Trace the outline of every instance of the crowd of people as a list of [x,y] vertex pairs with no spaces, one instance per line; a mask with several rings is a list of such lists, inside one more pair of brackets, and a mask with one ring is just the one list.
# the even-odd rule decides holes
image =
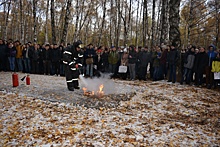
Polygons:
[[[214,73],[219,71],[219,64],[215,64],[213,68],[213,62],[218,61],[220,62],[220,52],[214,45],[210,45],[206,50],[204,47],[198,47],[191,45],[186,49],[180,51],[177,49],[175,44],[167,45],[164,44],[150,48],[146,46],[136,48],[135,46],[131,45],[127,47],[118,47],[112,46],[109,48],[103,46],[97,47],[92,44],[88,45],[83,47],[80,51],[83,55],[82,62],[83,66],[79,70],[80,73],[85,75],[85,77],[89,77],[100,76],[100,73],[111,73],[111,78],[120,78],[124,80],[151,80],[155,81],[160,80],[166,80],[173,83],[177,82],[177,71],[180,71],[181,75],[180,84],[193,84],[200,87],[204,85],[208,88],[214,88],[218,86],[218,82],[214,77]],[[65,47],[64,44],[48,44],[42,45],[29,42],[23,45],[18,41],[12,41],[11,39],[7,41],[0,39],[0,71],[12,71],[36,74],[65,76],[63,58],[64,49],[70,45],[69,43]],[[125,71],[122,72],[118,69],[122,67],[127,67]],[[214,67],[216,71],[212,71]]]

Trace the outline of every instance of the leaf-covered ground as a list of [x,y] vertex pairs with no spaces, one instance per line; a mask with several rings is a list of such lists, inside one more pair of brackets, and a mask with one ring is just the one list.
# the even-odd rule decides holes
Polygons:
[[[102,101],[104,105],[100,104],[93,107],[90,107],[97,103],[91,102],[91,98],[83,96],[81,90],[71,92],[66,89],[65,77],[61,77],[37,75],[31,75],[31,85],[26,87],[25,82],[20,81],[20,86],[15,88],[12,87],[11,73],[0,72],[0,146],[82,146],[94,146],[98,147],[107,146],[194,146],[220,146],[220,92],[201,88],[176,84],[169,84],[163,81],[157,82],[124,81],[116,80],[114,82],[116,87],[115,96],[106,96],[100,99],[94,98],[93,101]],[[88,104],[83,107],[83,101]],[[21,77],[25,74],[19,73]],[[112,103],[110,106],[105,103]]]

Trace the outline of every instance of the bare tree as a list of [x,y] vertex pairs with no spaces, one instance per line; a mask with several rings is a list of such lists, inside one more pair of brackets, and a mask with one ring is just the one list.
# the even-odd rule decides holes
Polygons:
[[169,35],[169,39],[170,43],[175,44],[178,46],[182,45],[181,44],[180,35],[179,27],[180,21],[179,11],[180,7],[180,1],[182,0],[170,0],[169,5],[169,22],[170,26]]
[[138,1],[137,13],[136,16],[137,14],[136,21],[136,27],[135,36],[136,34],[135,39],[135,45],[137,48],[138,44],[138,30],[139,26],[138,28],[139,14],[139,8],[140,2]]
[[33,32],[34,36],[34,43],[38,42],[37,41],[37,20],[36,16],[37,6],[37,0],[33,0],[33,12],[34,26],[34,34]]
[[167,14],[168,10],[168,6],[169,8],[168,4],[168,0],[162,0],[162,4],[161,17],[161,26],[160,30],[161,34],[160,40],[160,44],[163,43],[168,42],[168,30],[169,32],[168,23],[168,12]]
[[55,12],[54,5],[54,0],[51,0],[51,21],[52,35],[52,43],[55,44],[56,42],[56,33],[55,20],[55,15],[54,10]]
[[20,42],[23,43],[24,43],[24,25],[23,14],[24,12],[22,0],[18,1],[20,2],[20,35],[21,37]]
[[148,0],[144,0],[143,13],[143,46],[146,46],[147,44],[147,38],[149,38],[148,29]]
[[155,44],[155,10],[156,0],[153,0],[152,11],[152,23],[151,36],[151,46],[154,46]]
[[106,11],[106,0],[104,0],[103,5],[103,11],[102,22],[100,30],[98,42],[98,46],[100,46],[101,41],[102,37],[103,33],[102,35],[105,23]]
[[64,24],[63,33],[61,38],[61,42],[63,42],[63,40],[66,44],[67,38],[67,31],[70,17],[71,11],[70,13],[71,1],[73,0],[68,0],[67,2],[66,11]]
[[215,0],[215,11],[216,25],[216,38],[215,36],[216,40],[215,38],[216,46],[219,47],[219,43],[220,29],[219,31],[220,25],[220,17],[219,12],[220,14],[219,10],[220,12],[220,2],[217,0]]
[[[11,6],[11,0],[7,3],[5,1],[4,6],[4,19],[5,23],[3,31],[4,31],[3,35],[4,33],[4,36],[5,41],[7,39],[8,31],[8,22],[9,14]],[[8,3],[7,12],[6,11],[6,6]]]
[[155,34],[155,38],[156,44],[160,44],[160,40],[161,32],[160,33],[161,29],[161,14],[162,0],[159,0],[157,16],[156,27]]
[[119,0],[117,0],[116,6],[117,8],[117,15],[118,13],[117,17],[118,19],[116,29],[116,47],[120,46],[119,45],[120,36],[121,30],[121,12],[122,14],[121,8],[122,4],[121,6],[121,1]]
[[45,43],[46,43],[50,42],[48,40],[48,19],[49,5],[49,0],[47,0],[46,9],[46,15],[45,28]]
[[[76,39],[78,32],[77,34],[78,30],[79,16],[79,12],[80,14],[79,9],[79,0],[76,0],[76,8],[75,6],[76,12],[76,16],[75,29],[73,38]],[[84,0],[83,1],[83,6],[84,4]]]

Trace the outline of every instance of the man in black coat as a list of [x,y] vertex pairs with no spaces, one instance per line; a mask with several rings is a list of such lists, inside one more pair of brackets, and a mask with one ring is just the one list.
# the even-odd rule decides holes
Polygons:
[[52,70],[52,74],[54,74],[58,76],[60,73],[60,65],[61,55],[61,51],[56,43],[55,45],[54,43],[53,48],[51,51],[52,57],[51,55],[52,59],[51,57]]
[[66,78],[67,86],[70,91],[74,91],[74,89],[79,89],[79,81],[78,83],[79,72],[78,67],[82,67],[82,63],[81,63],[83,56],[80,51],[80,49],[79,45],[83,43],[79,40],[78,41],[73,43],[73,45],[71,45],[64,49],[63,56],[63,62],[65,66],[64,68],[65,70],[65,74]]
[[197,55],[195,62],[194,68],[197,79],[196,80],[196,86],[197,86],[201,87],[203,82],[203,73],[205,73],[205,69],[208,64],[208,62],[209,58],[207,53],[206,53],[204,48],[202,47],[201,46],[199,53]]
[[6,71],[7,62],[6,51],[7,47],[4,43],[2,39],[0,39],[0,71]]
[[143,51],[142,50],[139,57],[140,63],[140,75],[139,79],[142,80],[146,80],[147,71],[147,67],[151,60],[152,56],[152,54],[149,50],[147,46],[146,45]]
[[176,70],[177,62],[179,58],[179,54],[177,49],[174,47],[177,46],[173,43],[171,46],[171,49],[169,53],[168,54],[168,58],[169,70],[170,70],[168,82],[170,82],[175,83],[176,81]]

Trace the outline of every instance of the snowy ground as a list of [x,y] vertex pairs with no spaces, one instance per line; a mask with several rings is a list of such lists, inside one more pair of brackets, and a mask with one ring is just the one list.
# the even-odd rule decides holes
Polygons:
[[[149,81],[145,82],[134,81],[106,80],[104,83],[108,88],[114,91],[115,97],[106,96],[100,99],[94,98],[94,99],[83,96],[83,90],[76,90],[73,92],[68,91],[66,87],[65,78],[63,77],[36,75],[31,75],[31,85],[27,86],[24,82],[20,81],[20,87],[12,88],[12,82],[11,73],[7,72],[0,72],[0,146],[78,146],[126,146],[198,146],[220,146],[220,92],[206,89],[176,84],[169,84],[163,81],[157,82],[153,82]],[[113,104],[109,105],[99,105],[96,102],[105,101]],[[25,75],[19,72],[19,79]],[[98,79],[94,79],[94,83],[98,83]],[[93,109],[92,104],[97,104]],[[86,107],[82,106],[84,101]]]

